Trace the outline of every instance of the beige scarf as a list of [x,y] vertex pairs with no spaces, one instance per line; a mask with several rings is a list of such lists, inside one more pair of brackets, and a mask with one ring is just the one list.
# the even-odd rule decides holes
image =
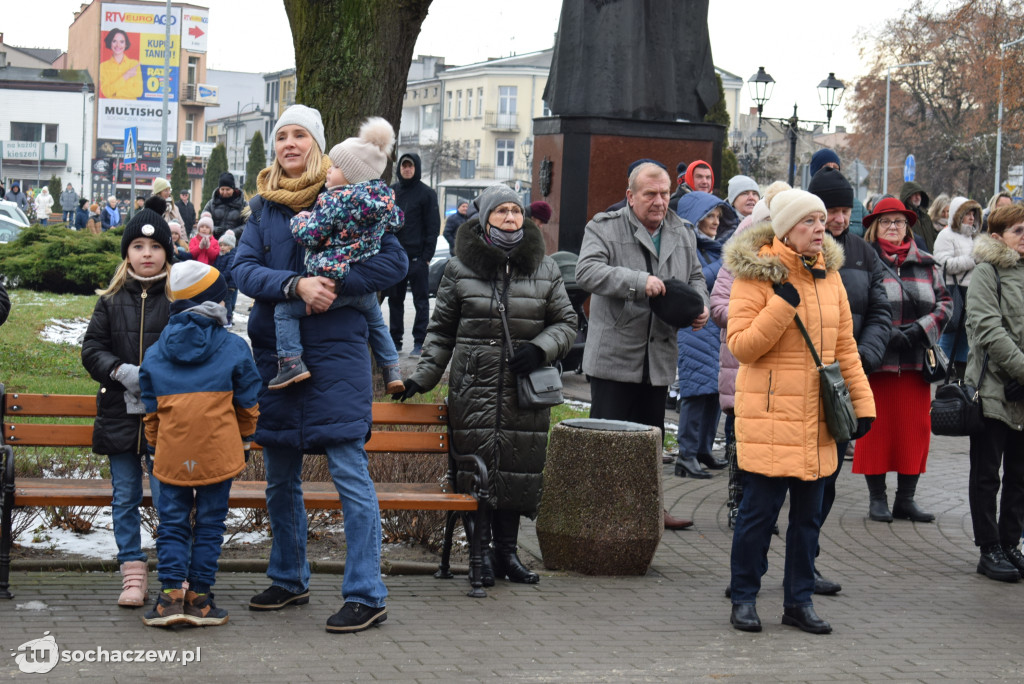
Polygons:
[[279,187],[275,189],[268,188],[268,180],[272,167],[263,168],[258,175],[257,184],[257,193],[265,199],[288,207],[297,212],[307,209],[312,205],[324,184],[326,180],[326,175],[331,163],[328,155],[323,155],[319,169],[316,173],[305,172],[298,178],[294,179],[281,176],[279,183]]

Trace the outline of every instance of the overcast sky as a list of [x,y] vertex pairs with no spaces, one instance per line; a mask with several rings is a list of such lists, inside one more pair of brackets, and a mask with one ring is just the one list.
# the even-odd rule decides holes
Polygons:
[[[772,99],[766,106],[765,116],[788,117],[797,101],[801,118],[824,119],[824,112],[817,100],[817,85],[831,71],[849,85],[868,70],[860,61],[858,37],[875,35],[886,18],[897,15],[910,4],[908,0],[859,0],[841,8],[814,0],[791,0],[769,4],[753,0],[711,0],[709,23],[715,65],[747,80],[761,65],[777,80]],[[478,0],[434,0],[414,52],[444,56],[448,64],[467,64],[493,57],[551,48],[562,3],[551,0],[518,0],[513,3],[482,2]],[[195,0],[192,4],[210,7],[208,68],[260,72],[275,71],[294,65],[294,54],[283,4],[280,0]],[[6,10],[0,16],[0,26],[6,43],[26,47],[67,48],[67,29],[82,0],[31,0],[16,11]],[[845,123],[845,110],[841,106],[833,121]],[[744,87],[743,110],[752,103]]]

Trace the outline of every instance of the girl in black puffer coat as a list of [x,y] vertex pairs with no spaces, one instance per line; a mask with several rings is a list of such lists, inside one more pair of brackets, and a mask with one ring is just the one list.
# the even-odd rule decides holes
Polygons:
[[[100,384],[93,433],[93,452],[109,457],[113,492],[112,513],[123,587],[119,605],[141,607],[146,595],[146,556],[141,547],[141,517],[139,511],[143,493],[143,457],[148,453],[142,422],[144,411],[141,401],[138,374],[145,350],[157,341],[168,320],[171,296],[169,277],[173,249],[169,227],[162,217],[165,201],[158,196],[149,198],[145,207],[129,221],[122,238],[121,249],[124,259],[105,290],[101,290],[82,345],[82,362],[91,377]],[[158,481],[151,477],[150,483],[154,507],[159,495]],[[147,467],[151,471],[152,457],[147,455]]]
[[[522,202],[514,191],[503,185],[489,188],[475,201],[481,212],[457,229],[456,256],[446,265],[418,367],[399,397],[406,398],[435,386],[451,360],[448,400],[454,450],[463,454],[478,454],[487,465],[492,519],[483,529],[484,563],[482,578],[484,586],[493,586],[495,576],[522,583],[536,583],[540,577],[523,566],[516,554],[520,515],[536,516],[539,506],[549,424],[549,409],[535,410],[519,407],[515,375],[528,373],[567,354],[576,336],[576,317],[555,262],[547,256],[541,231],[524,216]],[[503,302],[515,350],[508,351],[498,301]],[[493,533],[494,555],[488,547]]]

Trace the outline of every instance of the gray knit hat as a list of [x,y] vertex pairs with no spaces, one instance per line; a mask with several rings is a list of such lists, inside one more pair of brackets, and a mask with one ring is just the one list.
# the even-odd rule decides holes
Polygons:
[[370,117],[361,125],[358,137],[351,137],[336,145],[331,149],[329,156],[333,165],[342,171],[348,184],[356,184],[380,178],[385,168],[394,144],[395,136],[393,128],[388,121],[380,117]]
[[760,189],[757,183],[753,179],[748,176],[742,175],[736,175],[731,178],[728,183],[728,203],[731,206],[737,197],[744,192],[749,191],[755,191],[760,197]]
[[321,116],[318,110],[299,104],[295,104],[286,109],[276,123],[272,133],[271,139],[276,141],[276,135],[280,128],[287,125],[297,125],[307,130],[318,144],[322,153],[326,148],[324,129]]
[[486,228],[489,215],[495,208],[504,203],[511,202],[517,205],[525,211],[523,203],[518,193],[508,186],[503,184],[487,187],[474,201],[474,205],[478,208],[481,222]]

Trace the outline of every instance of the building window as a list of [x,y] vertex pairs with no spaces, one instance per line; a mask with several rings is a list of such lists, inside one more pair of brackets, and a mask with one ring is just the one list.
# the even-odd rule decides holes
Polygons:
[[271,83],[267,81],[265,91],[266,89],[265,98],[265,104],[271,104]]
[[19,122],[11,122],[11,140],[16,141],[39,142],[57,142],[58,124],[50,124]]
[[439,117],[440,107],[436,104],[422,106],[422,111],[421,115],[422,127],[425,130],[437,130],[439,127]]
[[192,85],[197,84],[198,74],[199,58],[191,55],[188,59],[187,74],[187,84]]
[[185,140],[190,141],[194,140],[193,134],[194,136],[196,115],[193,113],[186,114],[185,129]]
[[451,119],[452,117],[453,95],[452,91],[446,91],[446,108],[445,119]]
[[469,88],[466,92],[467,100],[466,113],[466,117],[469,118],[473,116],[473,89]]
[[515,139],[498,139],[496,142],[495,178],[502,179],[513,178],[514,153]]
[[475,143],[475,154],[474,158],[477,164],[481,163],[480,162],[481,140],[476,138]]
[[477,103],[478,101],[476,116],[481,118],[483,115],[483,110],[484,90],[481,86],[477,91]]
[[434,87],[433,89],[433,93],[432,93],[435,98],[438,94],[438,87]]
[[463,90],[458,90],[456,96],[456,119],[462,119],[463,95]]
[[542,100],[542,116],[547,117],[552,116],[552,113],[546,100]]

